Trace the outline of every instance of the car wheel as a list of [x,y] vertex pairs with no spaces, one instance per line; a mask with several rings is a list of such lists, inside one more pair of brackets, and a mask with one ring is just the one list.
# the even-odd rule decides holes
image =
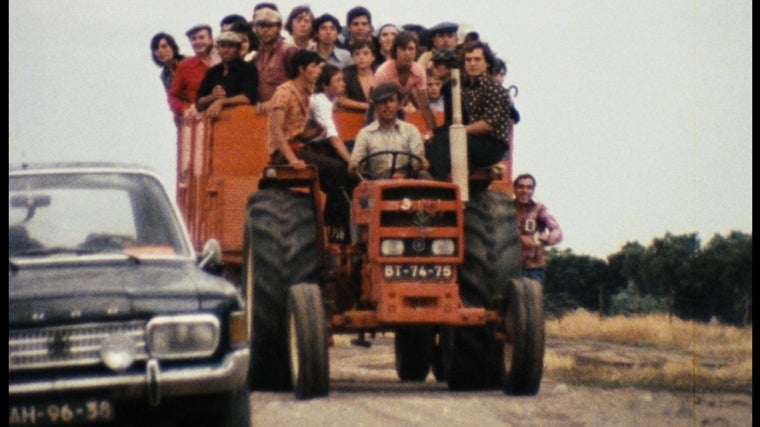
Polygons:
[[249,427],[251,424],[251,418],[250,395],[246,386],[227,396],[227,399],[221,403],[221,409],[219,412],[219,416],[213,425],[221,427]]
[[251,423],[250,393],[245,385],[232,393],[203,396],[176,405],[175,411],[180,417],[179,422],[175,424],[163,421],[157,425],[184,427],[249,427]]

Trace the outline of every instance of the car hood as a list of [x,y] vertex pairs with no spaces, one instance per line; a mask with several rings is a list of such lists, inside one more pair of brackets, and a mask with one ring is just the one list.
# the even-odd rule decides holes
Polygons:
[[236,289],[227,281],[203,272],[191,262],[125,263],[106,263],[102,265],[38,266],[20,269],[9,274],[9,324],[14,326],[52,324],[89,321],[103,321],[148,318],[157,313],[189,313],[201,311],[225,311],[236,308],[241,302]]

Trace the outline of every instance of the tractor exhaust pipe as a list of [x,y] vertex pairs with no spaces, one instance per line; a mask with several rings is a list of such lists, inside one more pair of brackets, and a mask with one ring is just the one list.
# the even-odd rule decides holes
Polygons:
[[465,126],[462,123],[461,88],[460,70],[456,68],[451,69],[453,122],[449,129],[451,172],[452,182],[458,185],[460,189],[461,201],[468,202],[469,198],[467,146],[467,138]]

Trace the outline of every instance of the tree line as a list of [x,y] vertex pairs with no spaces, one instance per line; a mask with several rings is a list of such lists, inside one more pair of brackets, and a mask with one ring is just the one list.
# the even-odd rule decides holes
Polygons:
[[610,255],[604,260],[586,255],[575,255],[571,249],[560,250],[553,248],[547,251],[547,276],[544,290],[547,315],[558,315],[580,307],[606,315],[663,312],[684,319],[707,321],[715,318],[724,323],[738,325],[749,325],[752,321],[752,235],[732,230],[725,236],[715,234],[703,248],[697,233],[674,235],[668,232],[664,237],[656,238],[646,247],[636,241],[627,243],[617,252]]

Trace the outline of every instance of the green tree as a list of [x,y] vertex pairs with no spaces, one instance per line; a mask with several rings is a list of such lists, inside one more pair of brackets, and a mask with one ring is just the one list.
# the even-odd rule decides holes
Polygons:
[[575,302],[579,305],[590,310],[599,310],[601,305],[599,297],[600,289],[608,288],[609,274],[606,261],[586,255],[575,255],[568,249],[561,251],[550,249],[547,253],[547,263],[546,267],[547,277],[544,292],[550,300],[557,296],[563,296],[567,303]]
[[715,234],[703,249],[696,233],[677,235],[667,232],[664,237],[654,239],[647,248],[636,242],[628,242],[617,252],[607,257],[606,261],[587,256],[576,255],[569,249],[560,251],[553,247],[547,253],[547,279],[544,290],[548,312],[555,310],[560,312],[580,306],[590,310],[610,313],[661,310],[664,301],[670,315],[705,321],[714,316],[727,323],[748,325],[752,322],[752,235],[732,230],[726,237]]
[[737,324],[748,325],[752,320],[752,235],[736,231],[732,231],[725,237],[715,234],[707,244],[699,257],[698,270],[700,280],[699,299],[704,305],[707,312],[703,316],[716,315],[721,321]]
[[645,250],[642,261],[643,280],[640,286],[640,290],[655,297],[663,296],[667,298],[669,316],[676,315],[689,318],[693,317],[693,312],[695,288],[695,265],[696,257],[700,249],[700,243],[696,233],[685,234],[676,236],[668,232],[663,238],[656,238],[650,246]]
[[[639,292],[635,289],[643,283],[642,274],[642,266],[645,249],[637,240],[633,242],[628,242],[617,252],[607,257],[608,267],[608,275],[610,288],[606,290],[606,294],[611,296],[632,287],[631,292]],[[611,307],[606,301],[605,306]]]

